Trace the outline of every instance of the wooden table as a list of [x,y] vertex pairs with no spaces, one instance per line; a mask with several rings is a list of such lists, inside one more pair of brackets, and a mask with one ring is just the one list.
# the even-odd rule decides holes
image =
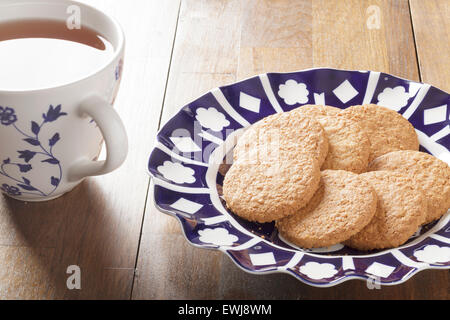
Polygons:
[[[310,287],[285,274],[258,276],[245,273],[219,252],[197,249],[187,243],[176,220],[157,211],[152,200],[152,185],[146,171],[146,164],[158,128],[186,103],[212,88],[253,75],[270,71],[282,72],[322,66],[349,69],[382,71],[409,79],[426,82],[450,92],[450,2],[446,0],[237,0],[85,0],[118,18],[125,30],[127,41],[127,53],[123,83],[115,104],[129,131],[130,153],[125,165],[108,176],[88,179],[72,192],[57,200],[41,204],[24,203],[0,197],[0,299],[311,299],[383,299],[450,299],[449,270],[432,270],[421,272],[402,285],[369,291],[364,281],[351,281],[332,288],[322,289]],[[81,271],[81,289],[68,290],[66,283],[69,265],[78,265]]]

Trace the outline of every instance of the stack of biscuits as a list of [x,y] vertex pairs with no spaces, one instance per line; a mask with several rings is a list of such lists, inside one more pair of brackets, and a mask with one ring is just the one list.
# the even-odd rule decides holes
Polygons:
[[252,125],[240,137],[234,150],[232,166],[226,174],[223,185],[223,197],[228,208],[237,215],[247,220],[261,223],[274,222],[283,238],[302,248],[326,247],[341,243],[358,250],[370,250],[396,247],[406,242],[421,226],[440,218],[450,207],[450,168],[447,163],[419,150],[418,137],[412,124],[396,112],[384,107],[371,104],[354,106],[343,110],[329,106],[306,105],[288,112],[271,115]]

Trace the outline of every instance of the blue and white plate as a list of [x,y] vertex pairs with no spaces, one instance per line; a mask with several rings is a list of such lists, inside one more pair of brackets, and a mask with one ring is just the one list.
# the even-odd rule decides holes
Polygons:
[[344,109],[352,105],[373,103],[387,107],[400,113],[413,124],[419,137],[422,150],[450,163],[450,97],[448,93],[430,85],[403,79],[384,73],[369,71],[353,71],[319,68],[290,73],[268,73],[233,84],[214,89],[182,108],[158,133],[156,144],[149,160],[148,168],[154,182],[154,199],[158,209],[179,219],[187,240],[194,246],[225,252],[243,270],[258,274],[285,272],[310,285],[322,287],[332,286],[350,279],[367,279],[375,284],[392,285],[402,283],[423,269],[450,269],[450,212],[439,220],[423,227],[405,244],[395,249],[366,252],[355,251],[342,245],[312,250],[305,250],[282,240],[273,223],[261,224],[245,221],[227,210],[221,197],[221,189],[227,162],[242,129],[271,114],[291,110],[305,104],[326,104]]

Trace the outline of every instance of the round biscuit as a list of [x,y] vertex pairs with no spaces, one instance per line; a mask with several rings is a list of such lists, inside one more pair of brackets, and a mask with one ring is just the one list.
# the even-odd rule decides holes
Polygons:
[[341,109],[335,107],[312,105],[306,105],[295,109],[296,112],[310,116],[317,120],[321,124],[325,131],[328,141],[329,147],[327,156],[321,168],[323,170],[329,169],[334,170],[344,170],[359,173],[366,172],[371,148],[369,140],[366,134],[362,129],[357,122],[338,115]]
[[301,209],[295,214],[280,220],[276,223],[278,230],[283,237],[289,241],[303,248],[313,248],[330,246],[342,242],[362,230],[370,221],[375,214],[377,200],[375,192],[368,182],[361,178],[356,174],[341,170],[326,170],[322,172],[320,187],[311,200],[308,205]]
[[324,105],[303,105],[291,111],[291,112],[296,113],[301,112],[299,113],[304,113],[310,116],[338,116],[341,111],[342,113],[342,109],[336,107]]
[[234,150],[234,162],[240,162],[244,161],[252,163],[270,162],[285,159],[295,159],[298,155],[305,154],[310,155],[316,158],[320,166],[324,161],[328,151],[328,142],[324,131],[321,125],[316,120],[304,115],[300,115],[289,112],[279,113],[267,117],[254,124],[246,130],[238,140]]
[[417,230],[420,225],[424,222],[426,215],[426,202],[422,193],[418,192],[414,181],[407,174],[391,171],[375,171],[359,175],[373,186],[378,197],[377,208],[374,217],[365,228],[345,242],[346,246],[361,250],[367,250],[391,248],[401,245],[407,241]]
[[374,159],[389,152],[399,150],[419,150],[419,144],[417,135],[414,128],[410,122],[398,113],[390,109],[372,104],[360,105],[350,107],[342,111],[341,115],[351,120],[358,122],[360,126],[366,133],[369,139],[371,146],[371,152],[369,158],[369,163]]
[[248,162],[235,162],[226,174],[223,185],[223,197],[228,208],[233,212],[244,219],[263,223],[277,220],[294,213],[307,204],[317,189],[320,181],[320,168],[316,160],[310,156],[300,155],[294,160],[289,159],[281,161],[252,164]]
[[427,217],[425,223],[428,223],[438,219],[450,209],[450,168],[448,164],[441,160],[429,154],[423,152],[406,150],[408,151],[397,151],[386,154],[375,159],[369,166],[369,171],[376,171],[385,170],[403,172],[411,176],[419,185],[426,196],[428,205],[427,208]]

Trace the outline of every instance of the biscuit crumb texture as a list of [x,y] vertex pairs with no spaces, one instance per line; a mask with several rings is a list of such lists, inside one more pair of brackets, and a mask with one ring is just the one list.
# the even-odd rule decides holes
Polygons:
[[349,238],[359,232],[368,224],[375,214],[377,199],[375,192],[368,182],[361,178],[356,174],[341,170],[326,170],[322,172],[321,182],[318,190],[306,207],[303,208],[293,215],[277,221],[277,227],[282,236],[289,241],[303,248],[313,248],[330,246],[341,242]]
[[377,209],[374,217],[368,225],[360,232],[344,243],[350,247],[361,250],[383,249],[396,247],[406,242],[417,230],[420,225],[425,221],[426,215],[426,202],[422,193],[418,192],[414,181],[410,177],[403,173],[388,171],[376,171],[362,174],[361,177],[370,183],[374,188],[378,198]]
[[414,128],[410,122],[398,113],[390,109],[372,104],[367,105],[361,105],[349,107],[341,112],[341,115],[351,120],[358,122],[360,126],[366,133],[369,139],[371,146],[371,153],[369,157],[369,162],[378,157],[393,151],[402,150],[419,150],[419,143],[417,135]]
[[343,110],[341,109],[336,107],[324,105],[304,105],[302,106],[297,108],[291,111],[291,112],[296,113],[303,113],[313,117],[326,116],[337,116]]
[[335,107],[310,105],[306,105],[296,109],[295,112],[304,114],[308,116],[313,117],[322,125],[327,136],[329,147],[327,156],[321,168],[323,170],[329,169],[334,170],[344,170],[356,173],[366,172],[368,166],[371,147],[369,140],[366,134],[362,129],[357,122],[338,115],[341,110]]
[[295,213],[301,208],[307,204],[319,186],[320,178],[320,167],[317,161],[312,157],[304,155],[298,155],[295,160],[289,159],[280,161],[255,164],[247,162],[235,162],[225,176],[223,187],[223,196],[229,209],[239,216],[245,219],[262,223],[273,221]]
[[427,199],[428,208],[427,217],[425,223],[428,223],[440,218],[447,212],[450,207],[450,168],[448,164],[437,158],[427,153],[416,151],[395,151],[379,157],[372,162],[369,167],[369,171],[376,171],[385,170],[402,172],[411,176],[413,180],[417,182],[422,189]]
[[277,161],[281,159],[294,159],[301,154],[311,155],[316,158],[320,166],[324,161],[328,152],[328,143],[325,132],[320,123],[308,116],[295,114],[291,112],[285,112],[269,116],[257,122],[247,129],[239,139],[234,150],[234,161],[254,163]]

